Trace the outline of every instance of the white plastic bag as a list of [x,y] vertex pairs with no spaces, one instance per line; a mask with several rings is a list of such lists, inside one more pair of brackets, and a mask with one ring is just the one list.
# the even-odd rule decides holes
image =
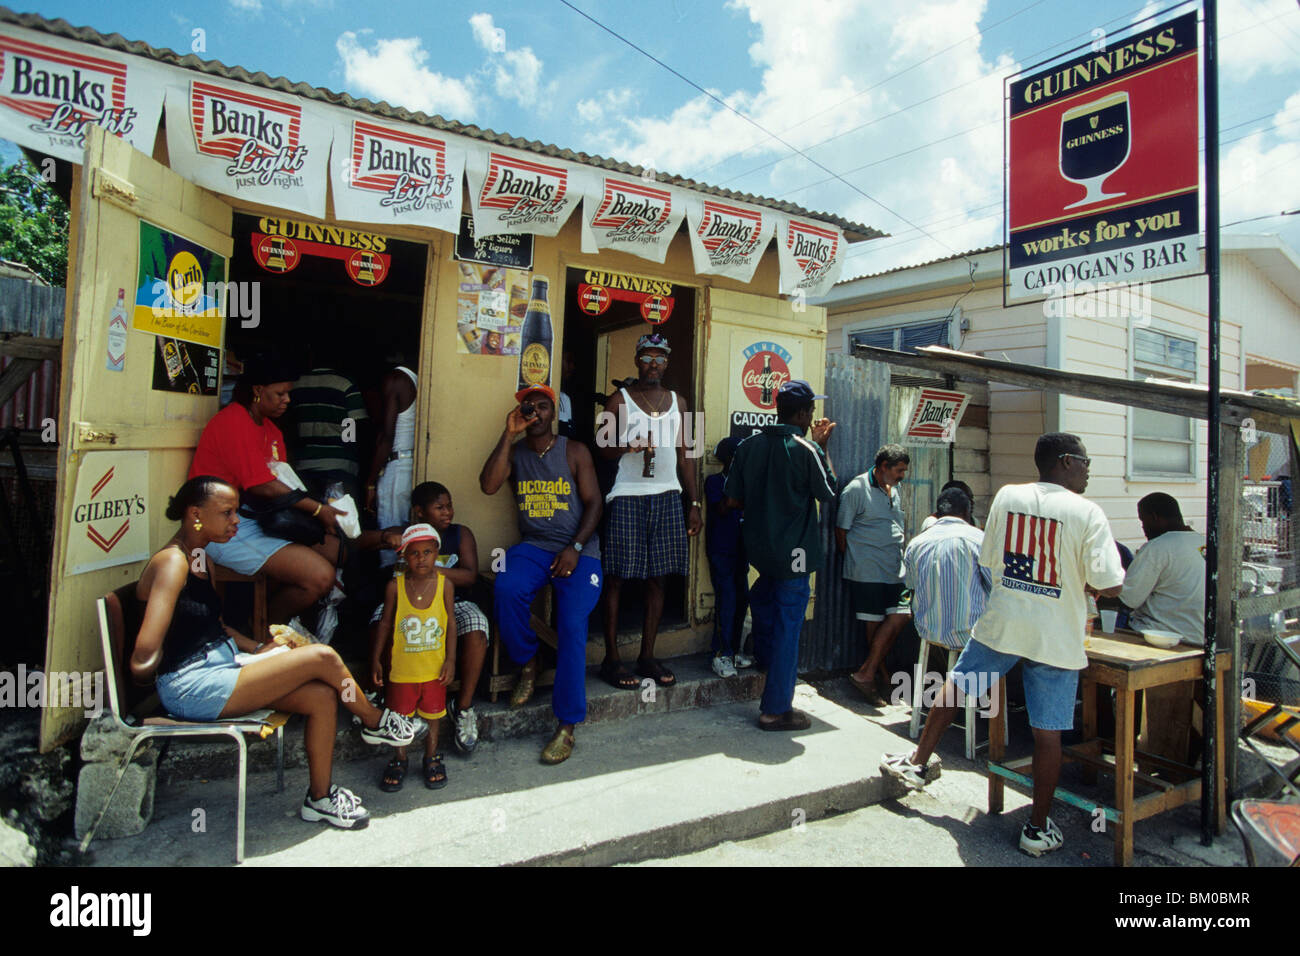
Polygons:
[[339,528],[348,538],[355,539],[362,533],[356,503],[350,494],[346,494],[341,497],[329,500],[331,506],[343,512],[337,519]]

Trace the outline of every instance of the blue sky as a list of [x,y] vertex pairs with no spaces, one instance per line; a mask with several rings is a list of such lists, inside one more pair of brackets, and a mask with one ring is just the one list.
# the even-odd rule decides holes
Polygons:
[[[851,250],[845,278],[1001,241],[1002,83],[1007,74],[1169,6],[1122,0],[813,0],[735,0],[731,2],[571,0],[578,7],[842,176],[836,180],[556,0],[346,3],[336,0],[115,0],[8,0],[15,8],[188,53],[201,29],[202,56],[503,131],[844,215],[894,234]],[[1220,0],[1222,198],[1224,223],[1300,208],[1300,8],[1294,0]],[[1300,250],[1300,215],[1231,225],[1230,232],[1278,232]]]

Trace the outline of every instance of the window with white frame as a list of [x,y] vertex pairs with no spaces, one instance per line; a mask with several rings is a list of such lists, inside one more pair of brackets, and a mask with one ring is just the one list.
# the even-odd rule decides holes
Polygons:
[[[1129,408],[1129,473],[1135,476],[1195,477],[1195,422],[1189,418],[1147,409]],[[1197,348],[1195,339],[1183,337],[1148,327],[1134,327],[1131,341],[1132,375],[1135,380],[1159,379],[1196,382]]]

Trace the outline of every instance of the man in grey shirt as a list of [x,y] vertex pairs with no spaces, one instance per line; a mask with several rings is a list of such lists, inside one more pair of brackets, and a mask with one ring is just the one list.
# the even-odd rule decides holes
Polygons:
[[884,657],[911,614],[903,581],[904,513],[897,485],[905,478],[911,458],[902,446],[888,443],[878,450],[873,468],[851,480],[842,492],[835,530],[838,551],[844,555],[843,575],[849,587],[856,619],[865,623],[868,648],[868,657],[850,679],[873,706],[885,706],[889,682],[883,668]]

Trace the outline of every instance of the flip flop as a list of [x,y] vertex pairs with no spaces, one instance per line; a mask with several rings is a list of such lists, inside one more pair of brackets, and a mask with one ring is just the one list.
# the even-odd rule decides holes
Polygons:
[[792,709],[773,721],[767,722],[760,718],[758,722],[760,729],[766,731],[797,731],[810,729],[812,725],[811,720],[808,715],[800,711]]
[[606,661],[601,664],[599,675],[607,684],[618,689],[635,690],[639,688],[640,681],[619,662]]
[[378,787],[384,792],[397,792],[402,788],[404,779],[409,767],[409,758],[403,759],[393,757],[386,766]]
[[676,678],[672,671],[655,659],[651,659],[647,661],[638,660],[635,674],[641,677],[653,679],[659,687],[667,687],[676,684]]
[[423,763],[426,788],[433,790],[440,789],[446,786],[448,781],[441,754],[436,754],[431,757],[425,757]]

